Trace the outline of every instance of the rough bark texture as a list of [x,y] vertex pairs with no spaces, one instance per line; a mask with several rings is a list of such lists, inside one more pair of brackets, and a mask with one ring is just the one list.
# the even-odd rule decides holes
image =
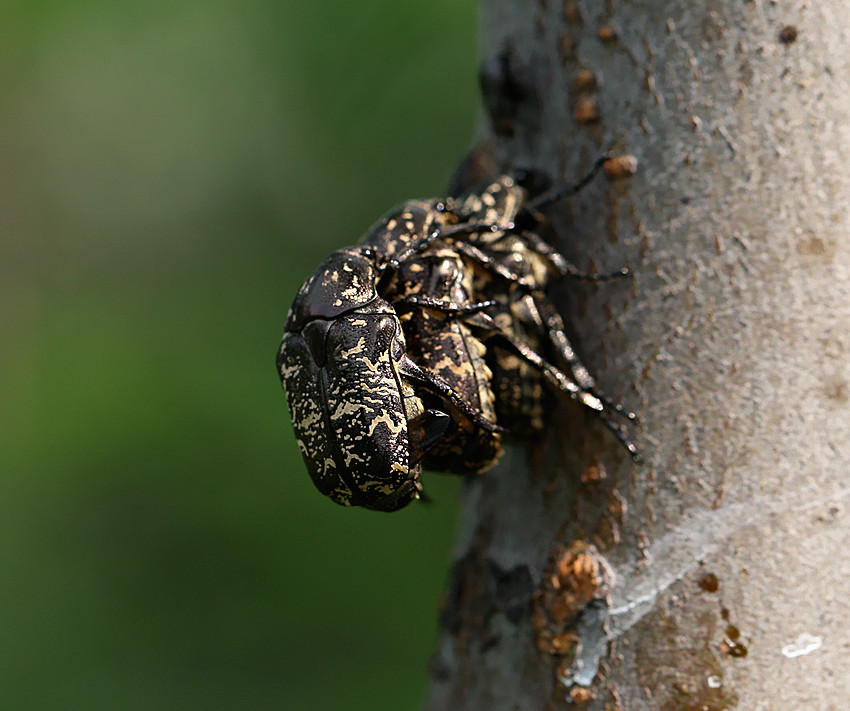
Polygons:
[[641,413],[638,444],[647,462],[635,466],[604,427],[574,406],[553,415],[552,432],[531,451],[518,449],[465,490],[461,525],[425,710],[559,709],[576,702],[589,709],[844,709],[850,696],[850,483],[850,390],[847,383],[850,346],[850,128],[850,5],[843,0],[811,2],[638,0],[621,3],[489,0],[481,8],[482,57],[508,57],[512,79],[483,130],[502,166],[536,166],[573,182],[606,147],[639,159],[634,176],[597,181],[552,216],[565,254],[583,268],[615,269],[627,263],[636,278],[597,286],[571,281],[559,293],[579,351],[608,394]]

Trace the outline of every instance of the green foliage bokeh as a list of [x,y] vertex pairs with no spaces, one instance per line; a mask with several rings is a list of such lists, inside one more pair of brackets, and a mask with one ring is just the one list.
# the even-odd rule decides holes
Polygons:
[[426,483],[437,503],[387,515],[341,509],[316,493],[300,461],[273,362],[287,308],[299,284],[329,251],[354,242],[381,213],[404,198],[441,194],[448,176],[470,141],[476,108],[475,11],[472,0],[417,3],[175,0],[136,4],[84,0],[11,1],[0,7],[0,496],[0,686],[4,710],[415,709],[421,700],[454,526],[457,481],[431,474]]

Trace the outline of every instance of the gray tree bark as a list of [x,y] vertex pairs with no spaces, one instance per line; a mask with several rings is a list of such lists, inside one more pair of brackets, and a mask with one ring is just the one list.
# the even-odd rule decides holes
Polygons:
[[607,147],[638,160],[634,175],[597,181],[551,215],[564,253],[583,268],[603,270],[631,266],[635,279],[595,286],[573,281],[557,294],[583,359],[609,395],[640,412],[638,444],[646,463],[636,466],[602,425],[573,405],[553,414],[549,436],[531,449],[512,449],[498,467],[465,487],[462,517],[425,710],[559,709],[577,703],[588,709],[845,709],[850,698],[850,395],[847,382],[850,347],[850,127],[850,5],[844,0],[770,2],[641,0],[621,3],[487,0],[481,8],[482,57],[508,56],[512,80],[494,121],[484,120],[482,134],[501,166],[541,167],[565,182],[574,182]]

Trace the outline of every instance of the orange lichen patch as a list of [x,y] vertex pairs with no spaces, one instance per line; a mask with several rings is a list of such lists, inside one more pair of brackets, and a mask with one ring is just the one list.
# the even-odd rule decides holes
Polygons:
[[586,124],[595,122],[599,120],[599,112],[596,99],[594,97],[586,96],[578,99],[574,112],[574,117],[577,122]]
[[611,500],[609,504],[609,512],[615,520],[621,523],[623,521],[628,510],[628,504],[625,498],[615,489],[611,493]]
[[637,169],[638,161],[634,155],[625,154],[613,157],[605,162],[605,171],[609,179],[615,179],[629,176],[635,173]]
[[601,41],[607,43],[611,43],[617,40],[617,34],[615,30],[610,26],[604,26],[598,29],[598,36]]
[[576,634],[572,632],[563,632],[551,638],[551,647],[555,654],[565,655],[574,649],[578,641]]
[[595,90],[597,87],[597,81],[596,77],[592,71],[587,69],[583,69],[578,72],[575,81],[575,90],[579,92],[586,92]]
[[567,22],[574,25],[580,25],[583,20],[582,15],[577,3],[572,0],[569,1],[564,4],[564,16]]
[[594,691],[592,689],[584,687],[575,686],[571,688],[569,694],[570,700],[574,703],[586,703],[593,700],[596,696]]
[[584,545],[573,544],[562,556],[557,562],[555,574],[550,579],[553,589],[559,592],[559,599],[566,608],[566,613],[557,619],[562,620],[566,618],[567,614],[575,614],[586,604],[596,597],[601,585],[601,573],[599,564],[597,559],[588,553]]
[[605,597],[608,585],[607,574],[596,547],[582,541],[575,541],[568,546],[557,546],[553,552],[540,588],[533,597],[532,621],[536,634],[536,644],[541,651],[560,656],[571,654],[578,642],[575,627],[582,609],[593,600]]
[[607,472],[603,463],[598,460],[593,460],[583,471],[581,477],[581,481],[583,484],[594,483],[601,481],[607,478]]

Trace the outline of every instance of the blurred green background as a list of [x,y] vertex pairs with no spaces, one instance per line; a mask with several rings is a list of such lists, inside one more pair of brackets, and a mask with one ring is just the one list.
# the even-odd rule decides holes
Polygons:
[[0,5],[0,557],[0,701],[3,709],[415,709],[421,700],[454,529],[457,482],[449,477],[427,477],[435,503],[388,515],[341,509],[316,493],[298,455],[273,362],[288,306],[299,284],[331,250],[351,243],[391,205],[409,197],[442,194],[448,176],[470,141],[477,104],[475,10],[472,0],[330,2],[191,0],[120,3],[89,0],[8,0]]

